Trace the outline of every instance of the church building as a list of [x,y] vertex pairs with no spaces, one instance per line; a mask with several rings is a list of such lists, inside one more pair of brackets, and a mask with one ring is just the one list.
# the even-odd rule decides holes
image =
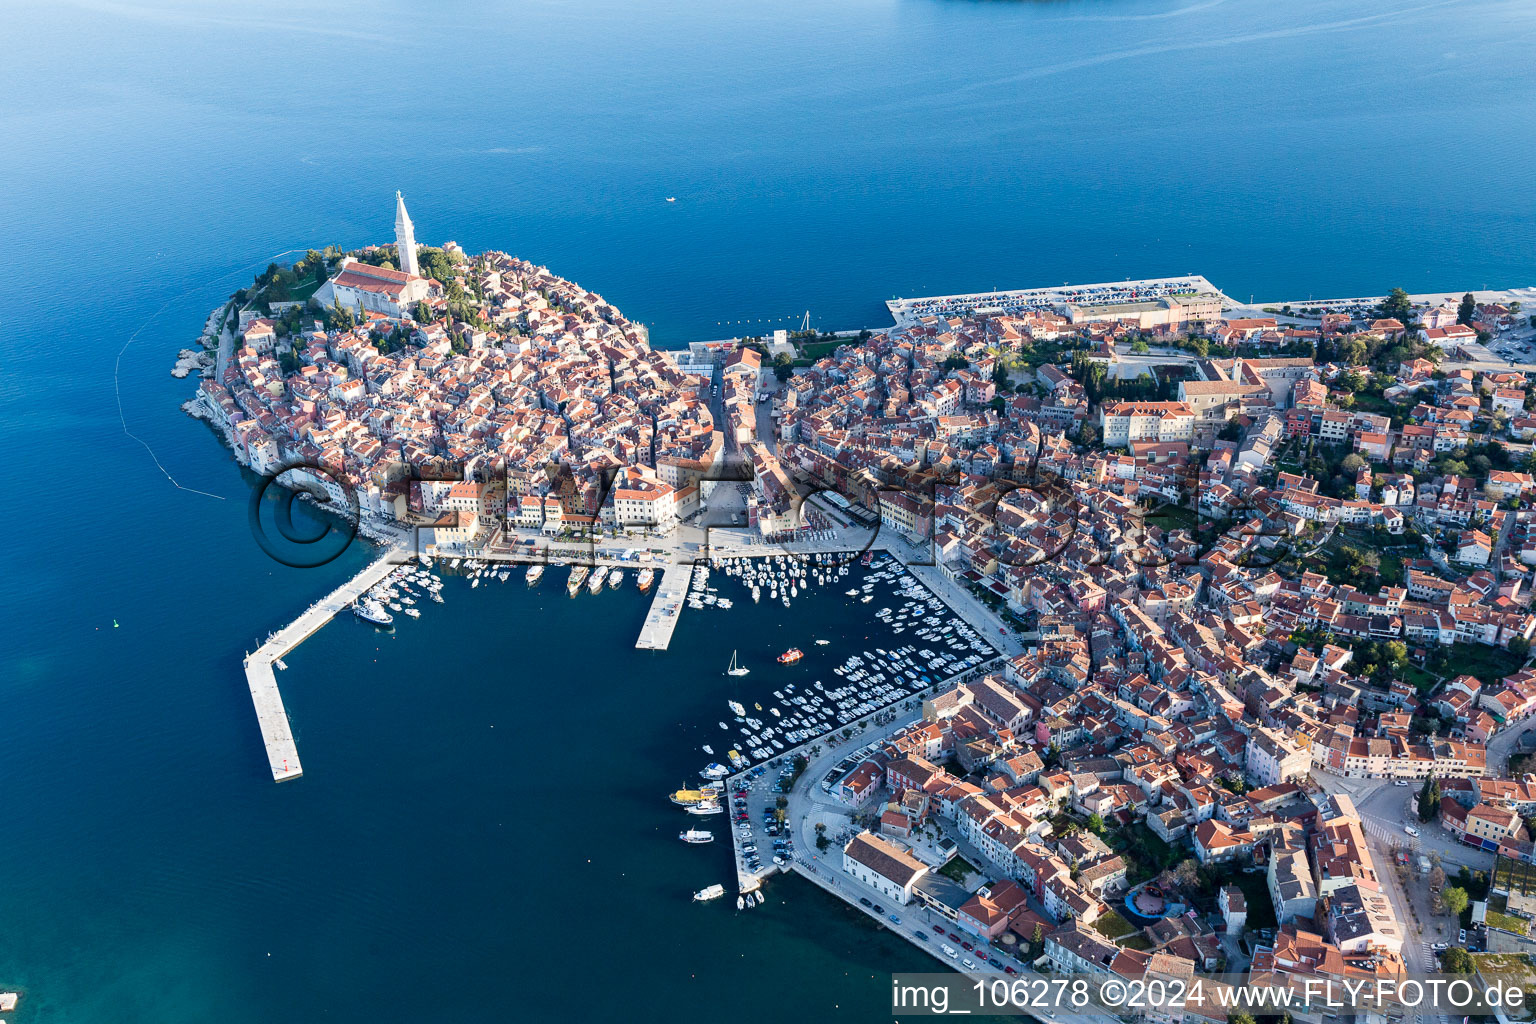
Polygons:
[[362,263],[350,257],[344,259],[338,264],[337,271],[315,294],[316,301],[325,307],[335,303],[362,312],[372,312],[392,317],[408,315],[418,302],[431,300],[442,295],[441,284],[434,279],[420,278],[413,224],[408,214],[401,194],[397,191],[396,240],[400,263],[400,270],[382,268]]

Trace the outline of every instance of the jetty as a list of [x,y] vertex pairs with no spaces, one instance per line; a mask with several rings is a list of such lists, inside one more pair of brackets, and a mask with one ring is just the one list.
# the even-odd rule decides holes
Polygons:
[[245,655],[244,669],[274,781],[288,781],[302,776],[302,769],[291,727],[273,669],[273,663],[290,652],[368,590],[381,581],[399,564],[399,557],[391,550],[334,591],[311,606],[290,624],[273,634],[256,651]]
[[686,599],[689,585],[694,569],[690,564],[671,564],[666,567],[658,584],[651,608],[642,627],[636,645],[636,649],[657,650],[667,650]]

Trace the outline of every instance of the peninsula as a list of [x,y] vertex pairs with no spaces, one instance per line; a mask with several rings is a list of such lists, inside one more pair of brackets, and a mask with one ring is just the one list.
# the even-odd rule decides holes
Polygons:
[[[420,247],[401,199],[394,246],[309,254],[291,268],[273,267],[209,320],[222,352],[200,385],[199,408],[257,473],[308,475],[328,491],[353,493],[363,516],[414,554],[508,577],[500,562],[664,565],[653,648],[682,609],[841,587],[903,642],[838,656],[837,679],[775,689],[767,713],[733,700],[728,742],[749,748],[674,800],[701,814],[731,812],[739,886],[748,897],[776,870],[798,871],[955,967],[984,974],[1040,970],[1121,976],[1228,969],[1258,977],[1384,977],[1448,967],[1536,927],[1536,776],[1523,726],[1536,707],[1536,670],[1529,667],[1536,546],[1534,325],[1520,291],[1240,304],[1200,276],[892,301],[893,327],[843,336],[783,332],[664,351],[600,296],[508,254]],[[771,865],[756,848],[757,827],[775,844]]]

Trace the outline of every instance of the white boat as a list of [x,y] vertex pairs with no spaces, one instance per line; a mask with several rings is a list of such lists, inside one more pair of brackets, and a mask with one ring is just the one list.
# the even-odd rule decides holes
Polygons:
[[733,655],[730,666],[726,673],[731,676],[743,676],[751,672],[748,668],[738,665],[737,658],[737,652],[733,649]]
[[544,566],[540,565],[532,565],[527,570],[525,574],[526,582],[530,585],[536,585],[542,577],[544,570]]
[[714,833],[706,830],[700,830],[690,829],[686,831],[679,833],[679,839],[686,843],[695,844],[711,843],[714,839]]
[[701,746],[704,753],[711,755],[713,754],[713,750],[708,744]]
[[592,574],[588,584],[589,593],[594,594],[598,593],[602,588],[608,573],[608,568],[599,566]]
[[697,891],[693,895],[694,901],[703,902],[715,899],[725,894],[724,886],[720,884],[715,884]]
[[739,703],[732,700],[728,700],[727,703],[732,712],[739,717],[745,717],[745,708]]
[[736,902],[736,906],[739,911],[744,909],[744,898],[742,895],[738,895]]
[[724,809],[720,804],[711,802],[702,802],[686,808],[687,813],[700,816],[706,816],[715,815],[723,813]]
[[711,763],[702,770],[701,775],[708,779],[722,779],[730,774],[730,770],[725,766],[718,763]]
[[765,901],[765,899],[760,889],[755,892],[756,901],[757,905],[761,906]]
[[419,618],[421,613],[417,608],[406,608],[404,611],[405,614],[413,618]]
[[822,639],[818,639],[813,642],[817,645],[822,646],[829,645],[830,641]]
[[388,625],[393,622],[393,617],[378,601],[371,598],[364,598],[353,604],[352,609],[357,617],[374,624],[381,625]]

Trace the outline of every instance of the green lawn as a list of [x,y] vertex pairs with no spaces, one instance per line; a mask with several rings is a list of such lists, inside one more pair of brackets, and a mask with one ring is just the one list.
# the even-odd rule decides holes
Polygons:
[[840,339],[832,341],[823,341],[803,343],[799,346],[801,356],[814,362],[829,355],[840,345],[856,343],[856,339]]
[[1093,927],[1101,934],[1112,941],[1137,933],[1137,928],[1115,911],[1111,910],[1094,921]]
[[1110,845],[1127,860],[1128,876],[1133,884],[1152,877],[1164,870],[1173,867],[1189,855],[1183,849],[1170,846],[1148,828],[1143,821],[1131,826],[1114,830],[1106,837]]
[[1417,689],[1421,697],[1429,695],[1440,682],[1439,678],[1416,665],[1408,664],[1401,672],[1402,678]]
[[302,283],[290,288],[290,301],[305,303],[317,290],[322,282],[310,278]]
[[972,865],[962,857],[958,856],[953,857],[937,872],[961,885],[967,884],[967,878],[969,874],[980,874],[979,870]]
[[1530,922],[1525,919],[1490,909],[1486,910],[1486,923],[1491,927],[1497,927],[1521,935],[1528,935]]
[[1247,909],[1246,929],[1251,930],[1273,928],[1277,923],[1272,899],[1269,893],[1265,873],[1246,873],[1236,868],[1228,868],[1214,874],[1212,879],[1219,885],[1234,884],[1243,891]]
[[1448,664],[1455,674],[1471,674],[1487,685],[1496,683],[1501,679],[1518,671],[1522,663],[1521,659],[1500,648],[1496,648],[1474,643],[1456,643],[1451,646]]

